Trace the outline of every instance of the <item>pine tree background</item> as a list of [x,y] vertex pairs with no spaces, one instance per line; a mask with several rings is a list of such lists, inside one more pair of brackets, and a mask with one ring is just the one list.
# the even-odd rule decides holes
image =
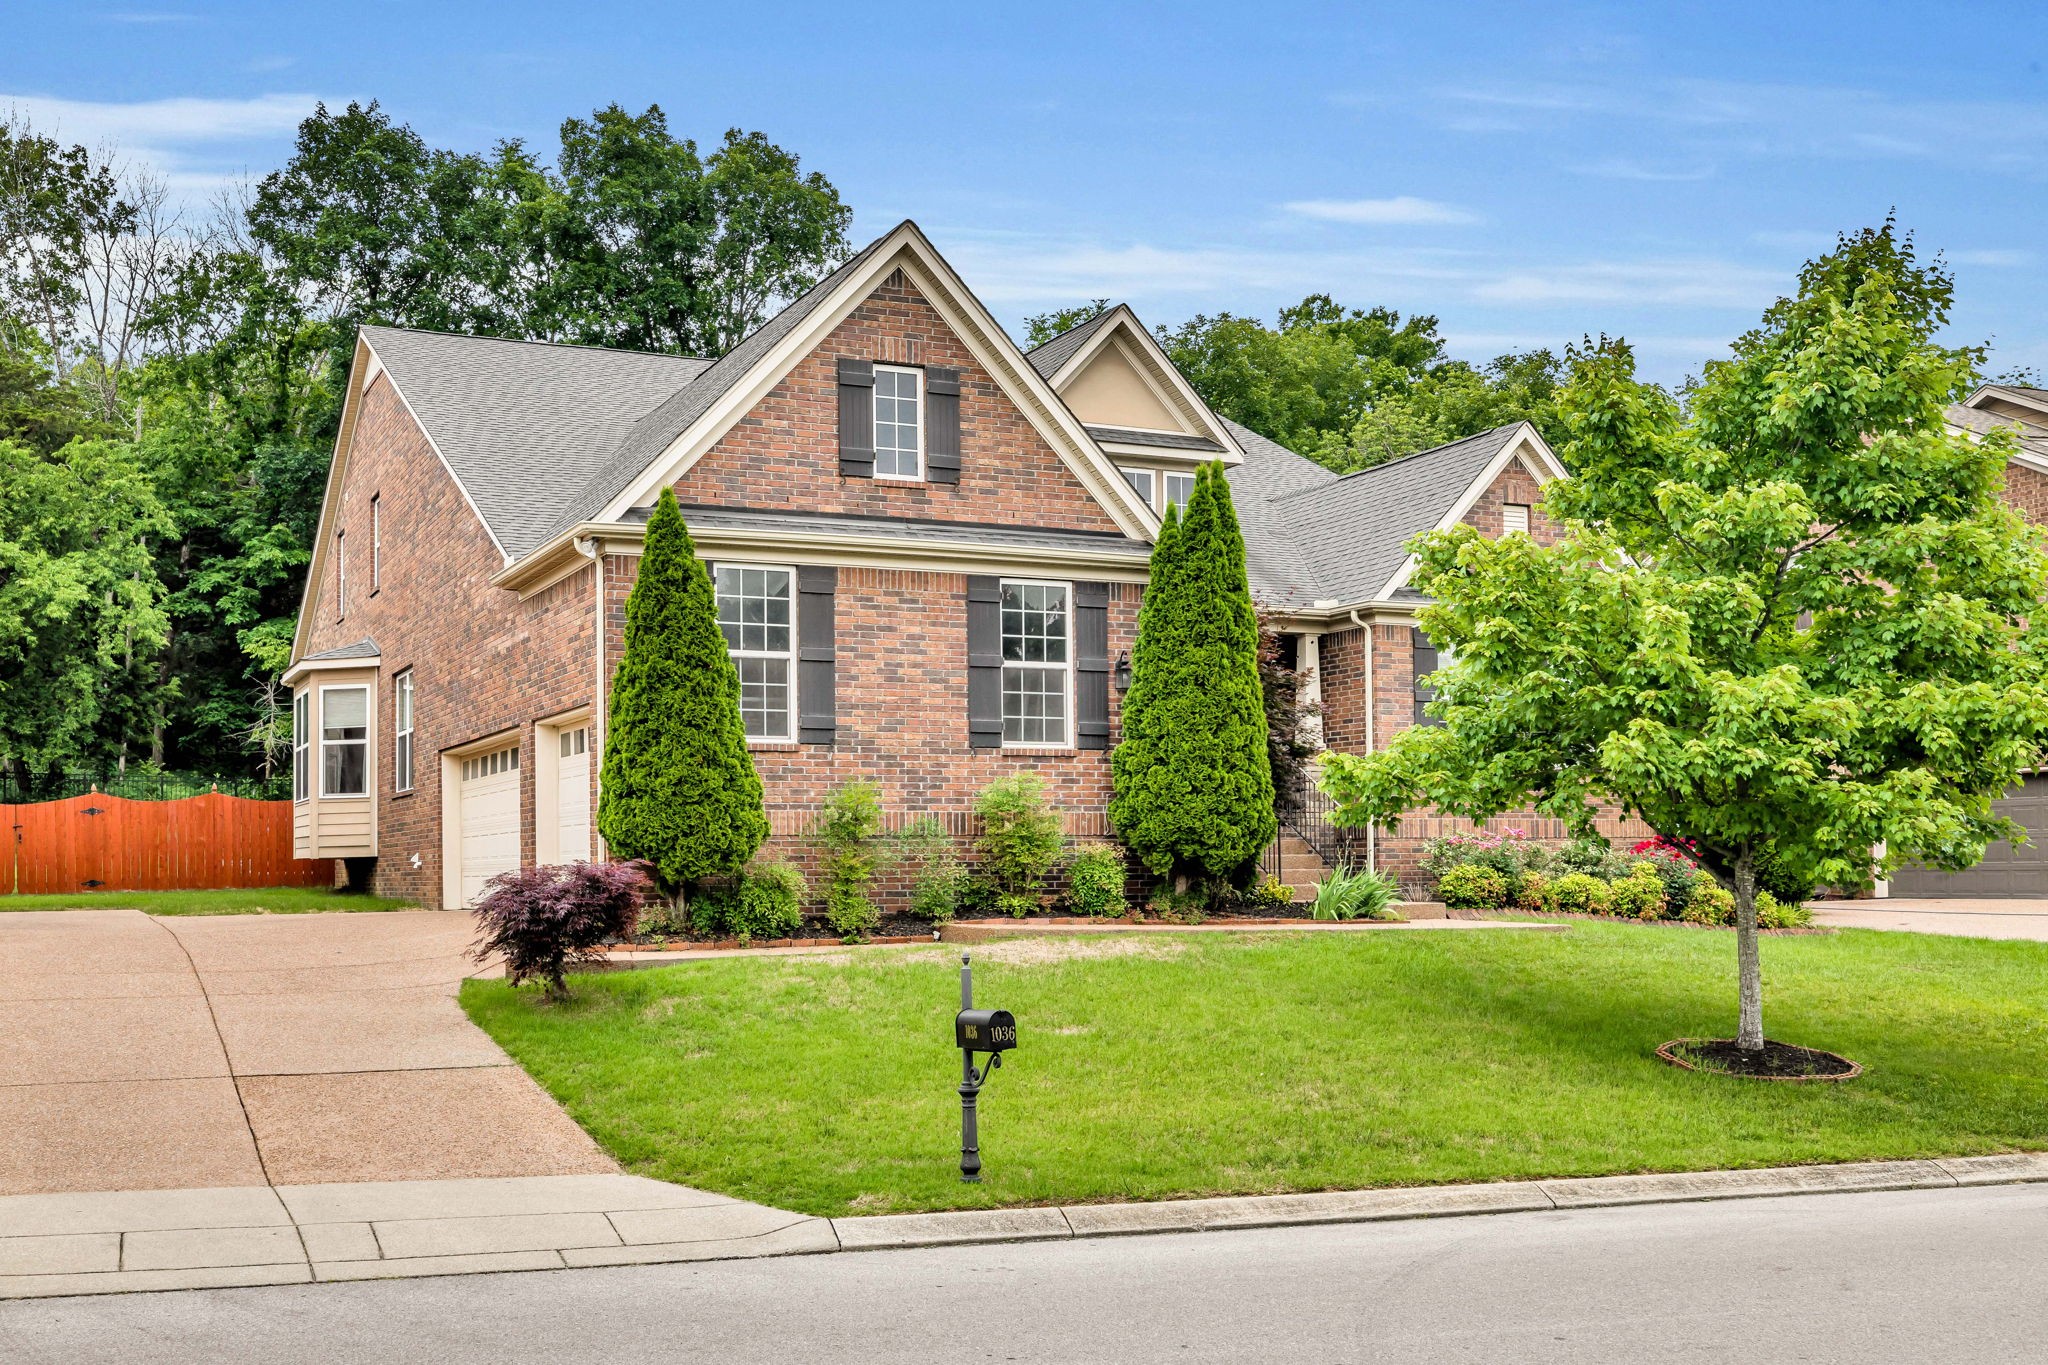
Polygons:
[[1194,883],[1210,886],[1243,873],[1277,831],[1264,706],[1257,664],[1258,630],[1246,575],[1244,547],[1222,464],[1204,465],[1183,516],[1168,516],[1154,550],[1132,658],[1132,684],[1123,704],[1121,740],[1111,758],[1115,787],[1109,814],[1119,837],[1155,875],[1172,878],[1177,890]]
[[739,703],[739,679],[718,626],[713,585],[669,489],[664,488],[649,520],[637,580],[627,600],[623,656],[615,672],[603,760],[598,829],[615,855],[649,861],[663,890],[671,895],[711,877],[734,875],[741,870],[769,835],[761,784],[747,747]]

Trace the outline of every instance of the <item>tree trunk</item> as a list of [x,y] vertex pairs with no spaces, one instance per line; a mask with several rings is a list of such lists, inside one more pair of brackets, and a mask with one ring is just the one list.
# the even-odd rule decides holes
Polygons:
[[1739,985],[1739,1018],[1737,1044],[1741,1050],[1761,1052],[1764,1044],[1760,963],[1757,931],[1755,859],[1752,852],[1745,850],[1738,856],[1733,869]]

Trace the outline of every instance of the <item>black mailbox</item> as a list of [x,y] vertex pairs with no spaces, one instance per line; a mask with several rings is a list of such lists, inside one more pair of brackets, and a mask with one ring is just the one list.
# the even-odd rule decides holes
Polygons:
[[956,1046],[965,1051],[995,1053],[1013,1049],[1018,1041],[1015,1018],[1008,1010],[961,1010],[956,1016]]

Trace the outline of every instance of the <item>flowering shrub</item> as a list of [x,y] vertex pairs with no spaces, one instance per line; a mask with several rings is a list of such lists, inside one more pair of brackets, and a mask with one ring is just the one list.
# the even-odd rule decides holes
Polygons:
[[480,932],[470,956],[481,964],[495,954],[503,957],[508,979],[515,985],[532,978],[543,981],[548,998],[566,998],[565,968],[570,964],[602,958],[601,945],[610,940],[630,937],[636,928],[641,902],[652,884],[647,863],[631,861],[530,867],[499,874],[486,883],[487,893],[477,908]]
[[1456,866],[1475,865],[1492,869],[1511,881],[1527,871],[1547,871],[1552,857],[1551,850],[1532,839],[1519,827],[1499,832],[1483,831],[1472,834],[1456,834],[1437,837],[1426,842],[1422,867],[1425,872],[1440,878]]
[[1509,879],[1494,868],[1468,863],[1450,868],[1438,879],[1437,896],[1447,907],[1461,909],[1499,909],[1507,903],[1509,889]]

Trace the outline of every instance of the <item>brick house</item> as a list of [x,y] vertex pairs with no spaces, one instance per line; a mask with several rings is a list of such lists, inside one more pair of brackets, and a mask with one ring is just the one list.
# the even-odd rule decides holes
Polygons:
[[[967,836],[973,795],[996,775],[1028,767],[1045,776],[1075,837],[1103,837],[1120,691],[1152,540],[1166,502],[1184,500],[1201,461],[1225,463],[1245,536],[1250,583],[1315,679],[1328,747],[1368,752],[1420,719],[1437,655],[1416,627],[1408,540],[1457,523],[1551,539],[1541,488],[1564,472],[1533,427],[1518,423],[1341,477],[1208,410],[1126,306],[1022,353],[911,222],[866,247],[717,361],[369,327],[360,331],[287,680],[294,691],[296,852],[346,862],[351,881],[435,907],[471,904],[488,876],[513,867],[603,855],[593,827],[607,700],[648,508],[670,485],[715,581],[775,843],[792,852],[827,792],[856,777],[880,784],[888,824],[929,812]],[[1358,851],[1401,873],[1442,821],[1423,812]],[[1973,396],[1965,421],[2020,420],[1993,403],[2048,404],[2040,390],[1996,390]],[[2013,496],[2048,501],[2048,445],[2032,446]]]

